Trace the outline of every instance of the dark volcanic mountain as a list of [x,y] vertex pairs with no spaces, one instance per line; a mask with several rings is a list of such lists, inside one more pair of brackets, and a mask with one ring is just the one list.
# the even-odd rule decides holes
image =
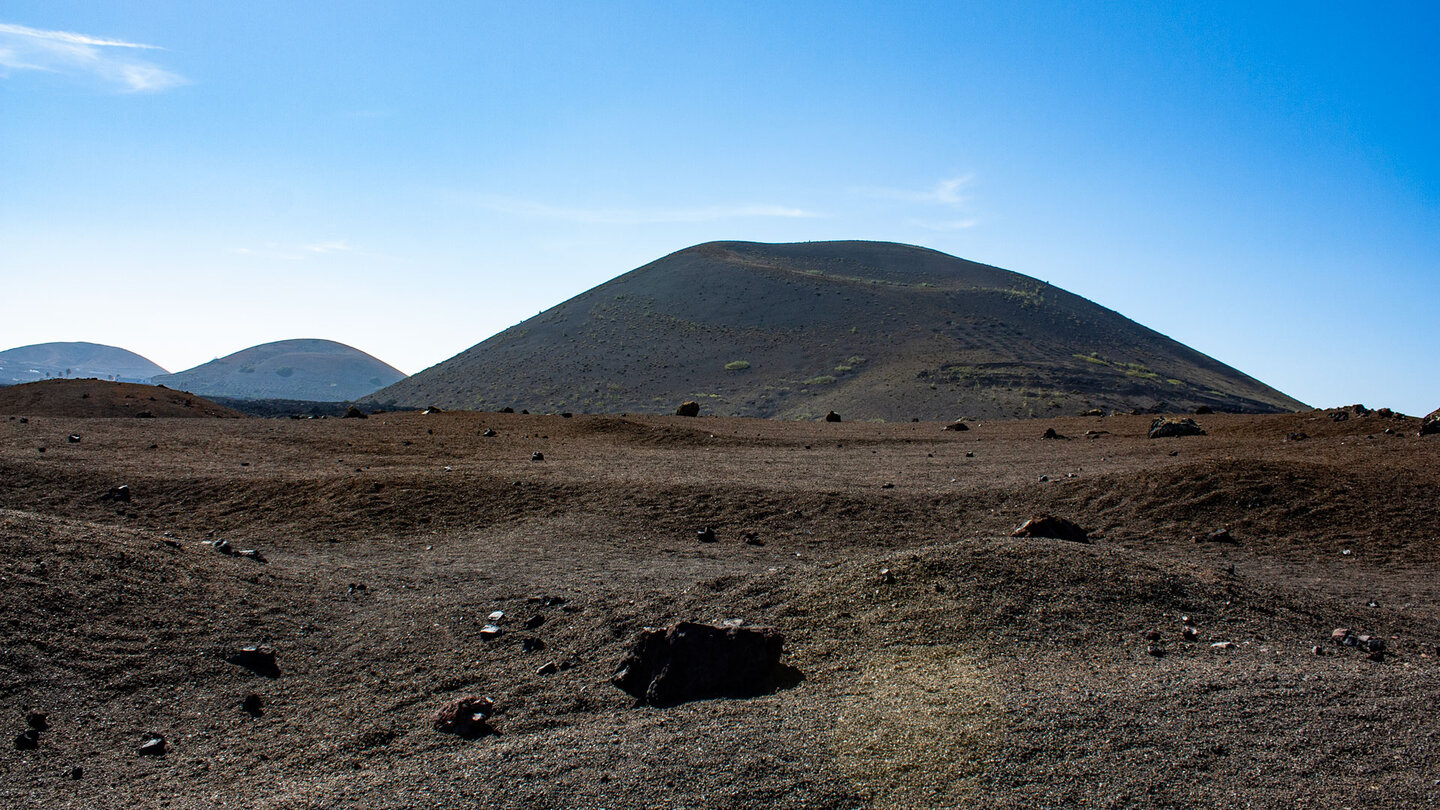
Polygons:
[[167,374],[166,370],[142,356],[118,347],[84,342],[54,342],[24,346],[0,352],[0,386],[56,378],[93,378],[126,382],[149,383],[155,376]]
[[156,377],[155,382],[209,396],[249,399],[279,399],[321,401],[350,401],[364,396],[404,378],[403,373],[362,351],[334,341],[314,339],[294,339],[258,345],[181,372]]
[[1040,416],[1104,408],[1189,410],[1202,405],[1224,411],[1269,412],[1301,409],[1303,404],[1216,360],[1076,295],[1026,276],[926,249],[898,244],[851,241],[783,244],[716,242],[690,247],[609,281],[368,398],[378,404],[493,410],[504,407],[591,412],[668,412],[683,400],[695,399],[710,414],[810,419],[834,409],[848,418],[879,419]]

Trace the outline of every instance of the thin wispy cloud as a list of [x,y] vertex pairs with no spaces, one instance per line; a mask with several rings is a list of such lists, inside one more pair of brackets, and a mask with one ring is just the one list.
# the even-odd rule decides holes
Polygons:
[[136,56],[135,52],[164,50],[157,46],[92,36],[73,32],[38,29],[0,22],[0,76],[7,77],[18,71],[36,71],[91,78],[124,92],[156,92],[188,83],[185,78],[150,61]]
[[861,187],[852,190],[856,193],[874,198],[939,207],[949,211],[939,219],[924,217],[910,220],[910,225],[937,231],[956,231],[969,229],[979,225],[979,220],[970,214],[971,198],[964,190],[975,180],[972,173],[939,180],[932,188],[918,190],[877,187]]
[[345,240],[331,240],[299,245],[286,245],[278,243],[266,243],[259,247],[234,247],[229,251],[237,255],[273,260],[300,261],[320,255],[354,251],[354,248]]
[[470,198],[476,205],[493,212],[517,216],[560,220],[584,224],[600,224],[623,225],[706,222],[747,218],[781,218],[794,219],[819,217],[818,213],[798,208],[767,204],[724,205],[693,208],[590,208],[559,206],[527,200],[494,195],[477,195]]

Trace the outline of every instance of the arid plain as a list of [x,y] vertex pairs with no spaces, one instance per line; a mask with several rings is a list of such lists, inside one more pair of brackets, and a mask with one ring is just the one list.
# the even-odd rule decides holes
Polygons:
[[[378,413],[366,419],[0,417],[1,730],[20,735],[28,710],[48,713],[37,747],[0,754],[0,804],[12,807],[504,807],[508,808],[1229,807],[1425,807],[1440,801],[1440,510],[1440,436],[1418,436],[1419,419],[1351,411],[1196,416],[1209,435],[1147,439],[1152,415],[971,422],[963,433],[936,423],[799,422],[666,416]],[[800,683],[760,697],[641,708],[609,680],[640,628],[683,620],[776,626]],[[444,702],[472,693],[495,700],[494,735],[468,740],[434,731],[431,717]],[[1093,542],[1011,538],[1021,521],[1045,512],[1078,521]],[[268,678],[225,660],[254,643],[273,646],[279,673]],[[1384,640],[1383,656],[1331,642],[1337,627]],[[163,757],[136,754],[152,733],[167,739]],[[257,551],[264,561],[216,552],[216,541]],[[503,633],[487,641],[479,632],[496,610]],[[719,541],[698,543],[695,530],[709,526]],[[1222,527],[1234,542],[1206,539]]]

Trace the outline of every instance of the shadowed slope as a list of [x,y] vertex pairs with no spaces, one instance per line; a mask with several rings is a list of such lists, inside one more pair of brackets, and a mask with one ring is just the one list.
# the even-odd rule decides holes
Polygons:
[[1271,412],[1301,408],[1301,403],[1225,365],[1089,301],[1029,277],[918,247],[872,242],[769,244],[717,241],[682,250],[590,290],[369,398],[376,403],[490,410],[507,407],[598,412],[667,412],[683,399],[697,399],[708,414],[809,418],[835,408],[848,418],[887,419],[1051,415],[1098,407],[1191,409],[1203,404],[1219,410]]

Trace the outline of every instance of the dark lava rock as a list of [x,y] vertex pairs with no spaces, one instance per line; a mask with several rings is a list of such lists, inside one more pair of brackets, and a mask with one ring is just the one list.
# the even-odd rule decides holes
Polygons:
[[16,749],[21,750],[32,750],[38,748],[39,738],[39,731],[30,727],[24,731],[15,738],[14,743]]
[[756,532],[746,532],[742,534],[742,540],[746,545],[757,546],[763,546],[764,543]]
[[1205,430],[1194,420],[1189,418],[1179,419],[1158,418],[1152,422],[1148,435],[1152,439],[1157,438],[1196,435],[1207,435]]
[[1059,433],[1053,428],[1047,428],[1041,439],[1054,440],[1067,438]]
[[823,421],[838,423],[842,421],[841,416],[833,410],[828,412]]
[[443,413],[444,412],[442,408],[433,405],[428,407],[422,411],[422,415],[427,415]]
[[689,417],[698,417],[700,410],[699,402],[693,401],[686,401],[676,408],[676,416]]
[[528,630],[533,630],[538,628],[544,624],[546,620],[543,615],[536,614],[527,619],[523,624],[523,627]]
[[71,434],[67,436],[67,443],[80,443],[82,439],[79,434]]
[[556,662],[551,661],[543,665],[537,669],[536,674],[542,676],[554,674],[560,670]]
[[164,737],[158,734],[151,734],[150,738],[139,746],[137,753],[142,756],[163,756],[167,751],[167,744]]
[[1440,409],[1426,416],[1419,431],[1420,435],[1425,435],[1440,434]]
[[515,412],[513,407],[507,406],[498,411],[501,413],[508,414],[512,414]]
[[264,702],[260,696],[252,693],[247,695],[240,703],[240,708],[252,717],[259,717],[263,715]]
[[543,650],[546,646],[543,640],[537,637],[528,637],[522,640],[522,651],[527,654]]
[[1350,414],[1345,411],[1338,411],[1329,414],[1330,419],[1335,422],[1344,422],[1350,420]]
[[964,421],[957,420],[948,424],[943,427],[943,431],[967,431],[971,428]]
[[1088,410],[1081,414],[1082,416],[1091,417],[1104,417],[1104,410],[1101,408],[1094,408],[1089,410]]
[[148,410],[143,410],[135,413],[135,418],[150,419],[155,418],[152,412]]
[[644,704],[663,707],[700,699],[749,697],[770,692],[782,685],[786,675],[796,672],[778,664],[784,640],[780,631],[770,627],[724,627],[688,622],[680,622],[665,628],[645,628],[631,651],[621,663],[612,679],[612,683]]
[[713,543],[717,541],[715,533],[711,527],[701,527],[697,532],[697,538],[699,542],[706,543]]
[[1238,540],[1231,535],[1227,529],[1222,528],[1209,533],[1202,538],[1197,536],[1193,542],[1219,543],[1226,544],[1238,545]]
[[1193,413],[1196,415],[1208,415],[1213,413],[1213,409],[1206,405],[1200,405],[1194,409]]
[[26,722],[28,727],[37,731],[43,731],[49,728],[48,716],[46,712],[32,710],[26,714]]
[[235,555],[241,557],[251,559],[261,563],[269,562],[262,553],[254,549],[244,549],[236,551]]
[[1052,515],[1041,515],[1029,519],[1012,533],[1011,537],[1049,538],[1081,543],[1089,543],[1089,538],[1084,529],[1070,520]]
[[486,428],[481,434],[482,437],[494,437],[498,435],[495,430],[490,428]]
[[365,419],[369,417],[355,405],[350,405],[347,409],[342,418],[353,419]]
[[128,485],[119,485],[111,489],[102,496],[102,500],[106,500],[118,502],[129,502],[131,499],[131,493]]
[[471,695],[456,700],[444,705],[435,715],[433,724],[436,731],[455,734],[468,738],[482,737],[496,732],[487,722],[494,712],[494,702],[488,697]]
[[68,777],[72,780],[78,780],[82,778],[84,773],[83,767],[79,766],[73,766],[68,772]]
[[241,666],[263,676],[273,678],[278,677],[280,673],[276,660],[276,653],[273,647],[266,645],[254,645],[244,647],[225,658],[228,662]]
[[1308,434],[1302,432],[1288,432],[1286,436],[1286,441],[1301,441],[1309,439]]
[[534,462],[544,462],[544,454],[538,451],[532,452],[531,461]]

